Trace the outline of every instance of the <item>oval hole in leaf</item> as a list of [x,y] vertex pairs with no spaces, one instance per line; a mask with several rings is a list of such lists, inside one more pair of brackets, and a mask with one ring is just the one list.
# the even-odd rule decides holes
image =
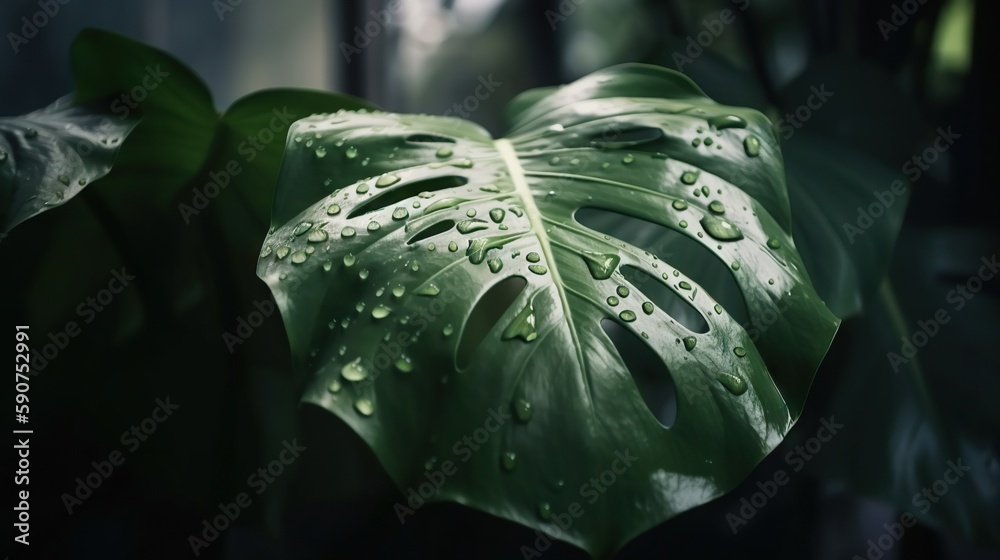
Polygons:
[[624,328],[612,319],[604,319],[600,324],[615,347],[632,376],[638,390],[648,408],[661,425],[669,429],[677,420],[677,393],[672,376],[660,357],[641,339],[630,329]]
[[729,267],[699,242],[664,226],[622,214],[594,208],[582,208],[575,213],[575,219],[584,226],[619,239],[658,256],[671,269],[676,269],[706,290],[736,322],[749,326],[749,315],[742,293]]
[[444,220],[425,228],[417,233],[406,242],[408,244],[413,244],[428,238],[448,231],[455,226],[456,222],[452,220]]
[[[622,266],[620,270],[624,277],[646,297],[658,307],[662,309],[679,323],[692,332],[705,333],[709,332],[709,326],[703,315],[684,297],[661,283],[661,279],[653,277],[640,269],[629,266]],[[673,284],[677,284],[679,279],[673,278],[667,281]]]
[[527,281],[518,275],[503,280],[494,285],[479,299],[464,325],[456,359],[456,365],[461,370],[465,369],[472,360],[475,352],[491,330],[527,285]]
[[[663,132],[660,128],[648,127],[631,127],[619,129],[610,127],[599,135],[592,136],[588,144],[598,149],[618,149],[631,148],[659,141],[663,136]],[[656,151],[649,147],[643,147],[640,151]]]
[[455,143],[456,139],[447,137],[430,134],[415,134],[407,137],[405,141],[419,143]]
[[443,176],[413,182],[401,185],[385,192],[355,207],[348,216],[348,219],[364,214],[375,212],[403,200],[411,198],[423,192],[433,192],[462,186],[468,183],[468,179],[460,176]]

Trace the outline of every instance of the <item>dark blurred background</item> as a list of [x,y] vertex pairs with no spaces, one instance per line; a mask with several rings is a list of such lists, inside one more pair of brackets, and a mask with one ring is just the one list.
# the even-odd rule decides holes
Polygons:
[[[948,290],[978,269],[979,257],[996,253],[997,243],[997,3],[988,0],[138,0],[133,2],[70,1],[23,43],[12,36],[40,9],[38,1],[7,0],[0,5],[0,114],[17,115],[41,107],[72,90],[67,53],[72,39],[83,27],[105,28],[161,48],[187,63],[209,86],[219,110],[246,94],[273,86],[329,89],[360,96],[394,112],[451,113],[503,134],[505,105],[525,88],[562,84],[614,63],[640,61],[684,70],[716,101],[755,107],[778,123],[806,101],[811,87],[826,84],[836,99],[783,139],[788,165],[801,165],[793,151],[810,136],[898,174],[906,161],[932,147],[941,130],[950,128],[962,136],[913,181],[910,203],[888,271],[893,297],[866,296],[849,315],[822,369],[796,431],[734,493],[690,511],[642,536],[621,551],[620,558],[736,557],[833,559],[861,556],[907,506],[901,482],[918,462],[950,456],[943,446],[975,459],[976,484],[968,492],[987,500],[998,497],[1000,282],[987,283],[975,300],[921,353],[923,381],[887,376],[884,351],[899,347],[898,327],[906,334],[942,305]],[[391,506],[401,498],[366,447],[332,415],[313,409],[297,410],[295,388],[287,381],[288,343],[273,317],[255,337],[256,354],[234,359],[217,335],[230,327],[192,327],[179,313],[175,330],[193,329],[169,343],[152,339],[130,345],[132,355],[104,363],[107,340],[130,341],[130,302],[145,297],[140,290],[127,298],[33,382],[32,397],[39,399],[32,552],[50,558],[183,558],[191,555],[187,537],[244,487],[247,475],[270,461],[295,437],[310,450],[201,555],[202,558],[521,558],[520,546],[536,538],[531,530],[452,504],[431,505],[400,526]],[[55,216],[36,218],[53,248],[45,257],[9,252],[2,262],[8,286],[21,286],[0,309],[33,321],[35,333],[52,332],[73,317],[73,303],[102,287],[117,260],[93,265],[96,278],[65,297],[70,306],[51,304],[48,294],[20,284],[23,258],[64,283],[88,265],[74,256],[80,248],[58,248],[75,230],[58,226]],[[993,539],[964,532],[962,519],[986,514],[960,496],[918,525],[880,559],[996,558],[999,519],[987,519]],[[735,535],[726,519],[779,466],[788,446],[814,434],[821,417],[846,418],[854,434],[837,441]],[[60,496],[121,447],[119,434],[151,413],[156,398],[172,395],[182,408],[69,516]],[[946,427],[943,438],[925,434],[928,395]],[[812,172],[828,176],[861,168],[848,156]],[[544,558],[585,558],[578,549],[556,542]],[[269,295],[263,286],[236,305],[241,317]],[[190,291],[183,309],[196,307],[205,295]],[[793,217],[811,220],[793,196]],[[155,350],[165,344],[177,349],[171,360]],[[723,10],[731,10],[733,23],[718,24]],[[214,367],[243,377],[213,376]]]

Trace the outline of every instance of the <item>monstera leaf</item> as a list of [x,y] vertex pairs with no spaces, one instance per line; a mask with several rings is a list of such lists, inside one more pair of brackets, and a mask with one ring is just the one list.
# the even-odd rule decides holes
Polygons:
[[[652,66],[626,65],[607,69],[542,95],[529,93],[512,104],[510,135],[498,141],[473,123],[450,118],[357,111],[314,116],[297,122],[290,130],[269,233],[257,269],[272,289],[285,322],[297,368],[306,383],[305,399],[338,415],[367,442],[407,497],[395,507],[403,523],[427,500],[452,500],[526,525],[599,555],[610,554],[636,535],[733,487],[781,440],[800,411],[813,374],[839,325],[814,292],[793,242],[783,170],[772,126],[758,111],[717,105],[681,74]],[[739,286],[747,314],[774,317],[768,329],[754,340],[727,309],[663,255],[652,254],[581,223],[583,211],[659,225],[665,235],[684,235],[700,258],[720,261]],[[683,321],[665,312],[682,300],[702,322]],[[522,554],[542,544],[528,541]]]
[[109,171],[123,139],[135,126],[135,119],[110,119],[110,110],[74,104],[72,97],[66,96],[47,107],[23,116],[0,119],[0,237],[21,222],[44,211],[58,206],[71,199],[87,184],[106,175]]

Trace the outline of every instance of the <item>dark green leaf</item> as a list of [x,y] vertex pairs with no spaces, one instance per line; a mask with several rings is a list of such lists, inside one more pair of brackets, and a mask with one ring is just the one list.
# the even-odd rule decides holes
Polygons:
[[[257,272],[269,284],[282,311],[298,370],[307,377],[306,400],[336,413],[368,443],[401,489],[415,488],[437,472],[456,467],[433,499],[456,501],[541,530],[597,554],[608,555],[636,535],[733,487],[781,440],[798,414],[813,374],[839,325],[814,292],[792,242],[783,170],[771,124],[757,111],[717,105],[681,74],[651,66],[629,65],[611,68],[515,106],[510,136],[496,141],[477,125],[456,119],[359,111],[302,119],[291,130],[276,196],[273,223]],[[685,235],[702,259],[716,259],[733,276],[750,314],[776,316],[774,324],[756,339],[665,254],[656,255],[587,227],[576,218],[586,208],[657,224],[665,235]],[[689,330],[654,302],[660,291],[685,300],[708,326],[707,333]],[[630,365],[633,351],[654,354],[659,376],[648,379]],[[579,505],[585,513],[563,532],[555,522]],[[616,481],[599,490],[591,480],[606,471]],[[666,389],[658,398],[643,390],[650,383]],[[638,458],[624,466],[625,453]],[[663,411],[675,407],[676,421]]]

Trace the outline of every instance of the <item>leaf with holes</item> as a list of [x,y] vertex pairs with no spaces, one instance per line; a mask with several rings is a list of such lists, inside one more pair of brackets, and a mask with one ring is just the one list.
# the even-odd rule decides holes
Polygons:
[[[610,554],[641,532],[734,487],[783,438],[800,411],[813,374],[839,324],[815,294],[789,234],[791,223],[781,161],[771,124],[757,111],[717,105],[681,74],[652,66],[626,65],[605,70],[543,95],[529,94],[512,103],[510,135],[497,141],[473,123],[451,118],[370,112],[344,112],[301,119],[290,130],[269,233],[257,272],[271,286],[284,319],[297,368],[306,383],[305,399],[338,415],[366,441],[410,500],[395,507],[402,522],[436,489],[432,499],[459,502],[548,533],[598,555]],[[583,211],[653,223],[666,234],[687,236],[701,258],[718,260],[739,286],[749,315],[769,319],[753,336],[713,296],[671,264],[671,255],[651,254],[580,223]],[[681,301],[698,320],[681,320],[663,311]]]

